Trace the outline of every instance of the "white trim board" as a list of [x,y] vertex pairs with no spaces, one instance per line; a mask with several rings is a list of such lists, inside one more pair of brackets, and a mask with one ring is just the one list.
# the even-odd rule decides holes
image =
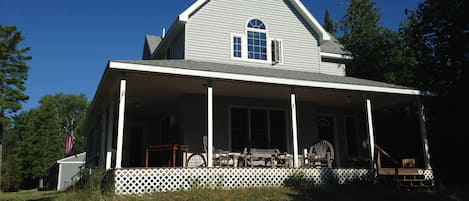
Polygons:
[[113,69],[136,71],[168,74],[200,77],[207,78],[222,79],[242,81],[276,84],[292,86],[309,87],[313,87],[333,89],[351,90],[358,91],[375,92],[410,95],[419,95],[423,96],[434,95],[430,92],[413,89],[404,89],[385,87],[350,84],[315,81],[301,80],[285,78],[269,77],[265,76],[240,74],[223,72],[219,72],[198,70],[149,65],[142,64],[122,63],[123,62],[110,61],[108,68]]
[[353,59],[353,56],[349,55],[342,54],[332,53],[324,52],[320,52],[320,56],[327,58],[344,59],[349,59],[347,60]]
[[85,152],[78,154],[74,155],[64,158],[60,159],[55,162],[59,163],[71,163],[69,162],[75,163],[81,163],[81,161],[69,161],[67,162],[66,160],[72,159],[74,158],[78,158],[84,155],[85,155],[85,158],[82,160],[86,160],[86,152]]
[[64,162],[58,162],[61,164],[85,164],[85,161],[66,161]]

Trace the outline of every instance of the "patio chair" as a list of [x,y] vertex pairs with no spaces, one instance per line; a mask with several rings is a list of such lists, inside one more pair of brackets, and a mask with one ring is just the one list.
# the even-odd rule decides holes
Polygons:
[[[216,166],[229,166],[230,164],[230,160],[232,160],[232,157],[231,159],[230,155],[229,151],[220,149],[216,149],[214,145],[213,148],[213,152],[212,150],[213,156],[213,165]],[[204,135],[206,136],[203,136],[203,141],[204,149],[205,153],[208,153],[208,136]]]
[[310,147],[308,157],[309,166],[312,167],[325,167],[332,168],[332,163],[334,159],[334,150],[333,146],[329,141],[325,140],[321,140]]

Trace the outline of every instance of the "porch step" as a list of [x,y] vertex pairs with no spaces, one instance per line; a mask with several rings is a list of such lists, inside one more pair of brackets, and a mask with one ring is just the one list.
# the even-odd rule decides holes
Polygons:
[[[431,190],[434,186],[433,180],[428,180],[422,175],[400,175],[399,178],[399,185],[402,189],[411,190]],[[396,182],[395,178],[394,180],[393,178],[394,182]]]

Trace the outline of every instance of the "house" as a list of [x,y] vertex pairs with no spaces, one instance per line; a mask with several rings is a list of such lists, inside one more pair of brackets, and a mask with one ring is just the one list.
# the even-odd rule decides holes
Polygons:
[[[287,176],[300,169],[310,178],[319,183],[329,178],[337,179],[339,183],[376,176],[377,172],[376,155],[384,150],[375,148],[375,139],[386,135],[375,132],[374,116],[378,110],[410,105],[418,111],[414,117],[416,128],[403,140],[420,154],[405,153],[401,156],[416,158],[416,166],[410,171],[430,181],[433,177],[426,133],[423,99],[432,93],[407,87],[350,77],[345,74],[345,62],[353,57],[338,41],[325,30],[299,0],[269,1],[213,0],[198,0],[178,16],[164,37],[146,35],[142,60],[111,60],[106,67],[86,119],[85,126],[88,135],[87,165],[103,167],[115,175],[116,194],[128,194],[186,189],[195,185],[212,186],[222,185],[227,188],[272,185],[281,185]],[[214,147],[238,154],[245,148],[276,148],[292,157],[292,167],[286,168],[238,167],[234,168],[214,167]],[[326,138],[335,148],[333,168],[312,168],[306,166],[304,152],[316,142]],[[185,156],[204,151],[202,140],[207,135],[207,168],[161,167],[162,163],[172,166],[185,166]],[[166,157],[180,145],[187,146],[188,153],[176,154],[173,159]],[[148,154],[147,147],[162,145],[170,150]],[[380,147],[394,147],[402,145],[385,141]],[[407,123],[398,118],[388,124],[399,125]],[[392,174],[387,169],[381,169],[380,174]],[[401,146],[395,150],[407,150]]]
[[80,178],[80,174],[82,169],[84,168],[86,156],[86,152],[74,155],[55,161],[57,162],[49,168],[48,183],[48,189],[54,189],[59,191],[63,191],[74,185]]

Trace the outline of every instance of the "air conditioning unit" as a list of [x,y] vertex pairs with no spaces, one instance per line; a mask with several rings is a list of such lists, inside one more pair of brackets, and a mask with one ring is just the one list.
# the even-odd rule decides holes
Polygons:
[[281,41],[277,40],[272,40],[272,64],[277,64],[281,62],[282,55],[281,54],[282,52]]

